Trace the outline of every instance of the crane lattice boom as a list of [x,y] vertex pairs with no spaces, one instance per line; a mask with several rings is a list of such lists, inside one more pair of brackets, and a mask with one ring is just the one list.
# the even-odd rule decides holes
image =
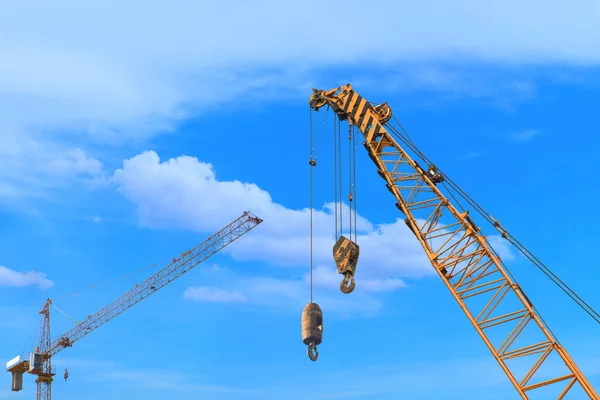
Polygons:
[[[592,399],[600,399],[570,356],[550,331],[518,284],[513,280],[485,238],[466,212],[459,211],[437,187],[444,180],[432,164],[424,169],[402,148],[385,127],[391,116],[391,109],[385,104],[375,106],[362,97],[349,84],[327,91],[314,89],[309,104],[315,110],[327,105],[331,107],[340,120],[348,120],[349,125],[357,127],[365,138],[363,144],[389,190],[397,200],[396,206],[406,217],[405,221],[424,249],[431,263],[522,398],[527,400],[532,393],[560,382],[565,386],[558,399],[562,399],[573,388],[579,386]],[[552,355],[558,355],[566,367],[562,374],[550,369],[555,375],[533,383],[533,377],[548,361]],[[517,359],[526,362],[514,368],[510,362]],[[530,329],[524,334],[526,325]]]
[[241,216],[199,245],[175,258],[173,262],[150,277],[130,291],[108,305],[53,341],[50,340],[49,309],[52,302],[49,298],[40,314],[44,315],[40,347],[31,353],[30,359],[21,361],[19,356],[7,363],[7,370],[13,374],[13,391],[22,390],[22,373],[28,372],[37,376],[37,400],[51,400],[51,384],[53,380],[54,370],[51,364],[51,357],[67,347],[71,346],[86,335],[109,321],[179,277],[242,236],[261,223],[261,219],[249,212],[244,212]]
[[240,217],[196,247],[182,254],[170,264],[150,277],[130,291],[114,301],[57,339],[53,341],[47,353],[52,356],[107,322],[193,268],[249,231],[263,221],[247,211]]

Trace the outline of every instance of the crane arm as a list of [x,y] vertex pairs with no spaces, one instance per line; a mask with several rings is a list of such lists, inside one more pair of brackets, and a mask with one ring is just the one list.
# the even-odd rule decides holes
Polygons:
[[[562,399],[572,389],[584,391],[591,399],[600,399],[593,388],[567,352],[553,335],[533,306],[529,299],[503,266],[499,258],[466,212],[460,212],[437,187],[444,179],[433,165],[423,168],[402,148],[385,127],[391,117],[391,109],[387,104],[373,105],[357,93],[349,84],[328,91],[314,89],[308,105],[315,110],[329,105],[341,120],[348,120],[349,125],[357,127],[364,137],[363,144],[396,201],[396,206],[405,215],[405,222],[424,249],[430,262],[522,398],[527,400],[531,392],[542,394],[551,386],[556,389],[561,381],[564,388],[558,398]],[[551,366],[557,355],[566,366],[561,374],[551,368],[540,373],[542,377],[533,379],[543,367]]]
[[134,288],[82,322],[53,341],[46,352],[45,357],[51,357],[93,331],[168,284],[248,232],[263,221],[249,212],[245,212],[240,217],[196,247],[183,253],[170,264],[150,277],[140,284],[136,284]]

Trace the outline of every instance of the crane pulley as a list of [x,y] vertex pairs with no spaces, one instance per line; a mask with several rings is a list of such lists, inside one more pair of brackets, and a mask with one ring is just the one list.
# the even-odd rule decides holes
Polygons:
[[344,275],[344,278],[340,285],[340,290],[346,294],[350,293],[354,290],[355,286],[354,276],[360,251],[359,245],[342,235],[338,239],[334,245],[333,250],[333,256],[337,267],[338,273]]
[[[558,396],[559,400],[579,389],[592,400],[600,398],[573,360],[548,327],[524,292],[466,211],[449,200],[454,198],[452,188],[487,219],[493,221],[495,227],[535,264],[545,271],[545,266],[502,228],[417,149],[412,141],[400,126],[402,132],[389,123],[394,117],[388,103],[376,105],[369,102],[355,91],[350,84],[328,90],[314,89],[309,101],[312,126],[312,110],[317,111],[326,106],[335,113],[334,138],[338,137],[340,121],[348,121],[349,130],[357,128],[364,138],[363,145],[389,190],[396,200],[396,207],[404,215],[406,224],[423,248],[430,262],[443,281],[521,397],[528,400],[531,393],[544,394],[544,390],[563,382],[565,386]],[[533,381],[540,368],[553,363],[552,356],[557,356],[566,367],[563,372],[544,371],[555,374],[551,379]],[[600,316],[552,274],[547,274],[595,319]],[[345,253],[343,236],[337,236],[337,208],[336,221],[337,254],[343,253],[355,262],[358,255],[358,246],[355,259],[350,251]],[[354,275],[356,264],[349,269],[334,256],[339,272]],[[400,145],[399,141],[424,161],[425,169]],[[340,159],[338,138],[334,141],[334,164]],[[510,363],[514,360],[525,361],[517,369]],[[340,177],[335,172],[334,185]],[[448,182],[450,190],[444,185]]]
[[[23,373],[27,372],[37,376],[37,400],[51,400],[51,384],[55,373],[50,359],[64,349],[71,346],[86,335],[108,322],[117,316],[190,270],[228,245],[238,239],[264,221],[248,211],[197,246],[185,252],[178,257],[173,259],[173,262],[151,276],[140,284],[136,284],[134,288],[85,320],[79,323],[73,328],[52,341],[50,337],[50,307],[53,301],[49,298],[40,312],[43,316],[42,331],[40,343],[30,354],[29,359],[22,359],[18,356],[8,362],[6,366],[7,370],[12,373],[12,391],[22,391],[22,381]],[[68,371],[65,369],[64,380],[68,380]]]

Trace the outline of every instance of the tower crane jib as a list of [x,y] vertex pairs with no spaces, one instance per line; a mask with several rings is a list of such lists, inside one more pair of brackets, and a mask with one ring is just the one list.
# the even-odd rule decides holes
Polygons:
[[[50,306],[52,302],[49,298],[40,312],[43,316],[42,331],[40,345],[31,352],[28,359],[23,360],[18,356],[8,362],[6,366],[7,370],[12,373],[12,391],[22,391],[22,381],[23,373],[27,372],[37,376],[37,400],[51,400],[51,386],[55,372],[51,364],[51,358],[64,349],[71,346],[86,335],[98,328],[176,279],[242,236],[264,221],[248,211],[197,246],[185,252],[175,259],[168,265],[114,301],[54,340],[50,340]],[[65,380],[69,375],[65,372]]]

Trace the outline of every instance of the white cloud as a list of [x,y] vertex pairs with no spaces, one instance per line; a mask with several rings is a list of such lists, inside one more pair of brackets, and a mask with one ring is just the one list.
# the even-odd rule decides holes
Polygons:
[[[31,198],[38,198],[45,197],[49,190],[65,187],[74,182],[75,177],[87,179],[101,177],[102,163],[79,148],[74,148],[49,140],[52,135],[36,137],[21,129],[10,130],[10,126],[8,131],[0,132],[0,199]],[[2,103],[2,95],[0,86],[0,106]],[[4,111],[0,110],[0,118]]]
[[515,259],[515,255],[514,248],[511,243],[507,240],[498,235],[497,235],[487,237],[488,242],[490,245],[501,259],[506,261]]
[[[360,281],[357,283],[360,287],[359,292],[363,291],[368,292],[383,292],[392,291],[399,288],[404,288],[409,286],[401,279],[395,278],[363,278],[363,271],[358,271],[356,277]],[[339,288],[342,277],[337,271],[335,266],[332,261],[329,266],[316,266],[313,271],[313,283],[315,286],[337,291]],[[304,282],[309,283],[309,272],[304,277]]]
[[[440,93],[444,99],[455,99],[466,96],[482,99],[492,100],[497,105],[505,106],[509,100],[521,100],[533,97],[536,93],[535,78],[540,76],[533,76],[524,69],[511,70],[493,65],[482,68],[472,65],[466,66],[465,64],[453,65],[445,63],[438,65],[404,62],[400,67],[388,72],[374,74],[367,72],[352,80],[353,86],[360,90],[377,90],[389,95],[389,93],[404,93],[418,90]],[[380,84],[385,80],[385,85]]]
[[[245,305],[270,309],[279,312],[297,314],[306,304],[309,300],[309,273],[307,272],[301,277],[296,277],[297,274],[289,274],[287,278],[279,278],[260,276],[249,276],[235,272],[226,268],[215,269],[201,269],[203,275],[203,282],[208,281],[222,287],[218,289],[213,286],[211,293],[237,293],[243,297]],[[361,280],[360,284],[350,297],[339,292],[339,284],[341,280],[334,269],[320,267],[315,269],[313,277],[314,283],[313,293],[314,299],[322,308],[327,310],[327,314],[343,318],[370,317],[375,315],[382,309],[382,303],[371,294],[368,290],[392,289],[399,283],[386,280]],[[195,301],[194,295],[199,288],[192,286],[186,290],[187,298]]]
[[[363,3],[334,0],[325,3],[314,0],[292,3],[264,0],[224,7],[216,0],[197,2],[186,0],[150,4],[137,0],[115,4],[101,1],[87,1],[85,7],[73,0],[58,0],[50,7],[24,1],[4,3],[0,20],[0,118],[3,123],[0,133],[0,197],[38,196],[64,180],[46,175],[50,164],[62,171],[96,173],[100,164],[83,156],[73,161],[73,151],[90,151],[91,144],[121,144],[174,130],[182,119],[230,100],[303,95],[314,85],[314,68],[366,66],[370,69],[380,66],[402,71],[395,87],[426,87],[451,93],[468,91],[482,97],[495,93],[498,88],[459,67],[471,61],[513,66],[520,63],[544,64],[559,62],[575,65],[597,65],[600,59],[597,4],[591,0],[579,2],[577,8],[535,1],[524,4],[515,0],[494,4],[465,0],[459,6],[440,0],[417,2],[385,0],[378,5],[387,12],[365,15]],[[337,15],[337,21],[361,21],[360,26],[340,32],[306,28],[319,16]],[[505,90],[526,95],[533,90],[528,79],[494,79]],[[361,26],[377,26],[377,40],[373,41]],[[379,88],[391,81],[385,76],[372,84]],[[338,78],[349,81],[354,76],[344,71]],[[438,66],[439,62],[456,66],[451,70]],[[335,46],[342,36],[349,46]],[[198,24],[198,17],[210,15]]]
[[461,156],[457,157],[458,160],[469,160],[482,157],[484,154],[483,152],[475,151],[476,152],[471,152]]
[[529,130],[524,130],[513,133],[511,136],[512,139],[517,141],[524,142],[528,141],[539,135],[542,132],[539,130],[531,129]]
[[[266,221],[254,231],[226,249],[234,259],[242,261],[260,261],[283,267],[307,267],[309,262],[309,212],[305,209],[299,210],[289,209],[273,201],[269,193],[254,184],[235,181],[219,181],[212,166],[187,156],[161,161],[155,152],[146,152],[125,161],[122,168],[115,171],[114,178],[120,192],[135,205],[141,225],[154,228],[180,228],[211,232],[216,231],[248,209]],[[361,253],[356,274],[356,288],[351,297],[355,307],[367,316],[380,309],[380,303],[371,296],[371,292],[387,292],[408,286],[403,279],[429,276],[435,273],[421,246],[401,219],[389,224],[374,225],[360,215],[357,220],[359,230],[358,241]],[[235,292],[237,300],[245,299],[250,304],[281,307],[301,307],[307,300],[308,276],[298,277],[295,268],[289,268],[289,275],[281,279],[261,277],[246,278],[233,276],[224,287],[188,289],[187,297],[212,298],[228,298]],[[339,287],[342,277],[338,274],[332,258],[334,216],[331,203],[313,213],[313,259],[314,263],[313,282],[329,309],[347,310],[350,296],[340,298]],[[492,238],[492,242],[502,256],[511,257],[510,248],[502,246]],[[212,268],[212,273],[222,273],[220,268]],[[281,302],[282,296],[290,301]]]
[[0,265],[0,286],[13,287],[18,287],[37,286],[43,289],[49,288],[53,286],[54,282],[46,278],[46,275],[40,272],[32,271],[22,272],[10,269]]
[[84,151],[79,148],[75,148],[67,152],[63,158],[52,159],[48,164],[48,168],[49,172],[57,174],[85,174],[93,176],[100,174],[102,170],[102,163],[95,159],[88,156]]
[[[248,208],[266,221],[251,235],[246,236],[229,250],[235,259],[265,261],[282,266],[306,266],[309,246],[309,210],[292,210],[274,202],[269,193],[254,184],[235,181],[219,181],[211,165],[200,162],[195,158],[184,156],[161,162],[156,152],[145,152],[124,162],[123,167],[115,172],[114,179],[118,183],[120,192],[135,205],[142,225],[155,228],[180,228],[207,231],[217,231]],[[419,277],[431,274],[432,269],[422,249],[401,219],[394,223],[375,226],[362,217],[357,216],[358,242],[361,247],[361,256],[357,273],[364,279],[385,279],[401,276]],[[331,204],[327,204],[324,208],[313,213],[314,220],[313,225],[314,235],[313,244],[315,265],[332,265],[332,257],[334,217]],[[387,284],[374,283],[370,286],[384,288],[393,285],[390,280]]]
[[[167,390],[171,392],[175,391],[181,394],[187,392],[196,393],[232,393],[240,395],[254,394],[258,390],[224,386],[201,382],[209,380],[207,376],[196,374],[189,374],[167,369],[141,369],[123,368],[118,364],[112,361],[84,359],[63,358],[59,357],[55,362],[57,369],[76,367],[81,371],[79,378],[84,383],[101,381],[105,385],[111,385],[117,382],[117,386],[124,384],[136,389]],[[93,373],[86,373],[86,371],[96,371]]]
[[189,287],[184,293],[184,297],[188,299],[200,302],[222,303],[241,302],[247,301],[243,294],[236,290],[234,291],[229,291],[214,287]]
[[[138,0],[116,6],[98,1],[87,2],[85,9],[73,0],[56,1],[56,7],[30,8],[26,1],[7,5],[2,23],[3,29],[11,34],[5,46],[18,42],[25,46],[11,49],[31,61],[38,61],[55,52],[62,55],[45,68],[51,71],[68,73],[74,77],[66,89],[74,91],[81,86],[81,74],[96,65],[112,77],[124,77],[108,61],[156,63],[156,69],[167,69],[173,62],[186,67],[230,65],[236,63],[280,63],[313,61],[323,63],[356,61],[368,53],[373,60],[455,57],[473,57],[486,59],[536,62],[561,60],[593,63],[600,59],[600,52],[594,45],[600,36],[593,29],[599,21],[596,3],[591,0],[579,1],[576,8],[554,4],[550,6],[539,0],[524,4],[514,0],[485,5],[472,0],[463,1],[460,7],[440,0],[431,0],[420,4],[404,1],[382,0],[381,6],[388,11],[384,14],[365,15],[360,3],[336,1],[324,3],[313,0],[300,3],[285,4],[270,0],[255,1],[251,4],[239,2],[232,8],[224,8],[215,0],[198,3],[185,0],[149,5]],[[343,37],[354,45],[348,50],[330,46],[337,33],[305,29],[317,15],[334,15],[341,21],[360,20],[366,25],[377,25],[381,40],[374,41],[364,35],[364,29],[349,29]],[[102,93],[126,91],[128,86],[114,85],[104,87],[96,85],[90,99]],[[26,70],[15,70],[32,81],[29,87],[59,87],[59,83],[36,81]],[[211,15],[202,24],[198,24],[198,15]],[[236,28],[222,32],[224,22]],[[111,22],[111,31],[108,35],[104,28],[107,21]],[[428,26],[436,26],[440,30],[432,31]],[[102,54],[110,58],[99,58],[95,54]],[[290,46],[293,39],[303,39]],[[95,51],[89,51],[91,42]],[[23,23],[26,14],[29,18]]]

